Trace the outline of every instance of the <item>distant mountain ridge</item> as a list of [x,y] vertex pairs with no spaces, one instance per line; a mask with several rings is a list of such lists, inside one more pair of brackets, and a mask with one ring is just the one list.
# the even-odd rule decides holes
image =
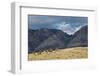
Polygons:
[[35,52],[37,52],[47,50],[54,49],[52,50],[59,49],[74,47],[80,47],[78,46],[86,47],[88,46],[87,41],[88,43],[87,37],[88,33],[87,29],[89,28],[86,26],[83,27],[72,35],[70,35],[60,30],[56,29],[41,29],[35,30],[29,29],[28,32],[28,53]]
[[88,45],[88,27],[86,26],[82,27],[81,29],[76,32],[75,33],[72,37],[72,38],[69,42],[67,46],[68,47],[78,47],[76,46],[81,47],[87,47]]

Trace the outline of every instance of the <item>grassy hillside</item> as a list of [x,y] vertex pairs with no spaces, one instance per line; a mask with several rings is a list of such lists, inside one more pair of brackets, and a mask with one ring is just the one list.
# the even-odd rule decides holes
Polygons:
[[58,49],[54,51],[50,52],[46,52],[46,51],[39,53],[34,53],[28,54],[28,59],[29,61],[36,60],[46,60],[59,59],[77,59],[84,58],[88,58],[88,51],[87,47],[76,47],[74,48],[70,48],[62,49]]

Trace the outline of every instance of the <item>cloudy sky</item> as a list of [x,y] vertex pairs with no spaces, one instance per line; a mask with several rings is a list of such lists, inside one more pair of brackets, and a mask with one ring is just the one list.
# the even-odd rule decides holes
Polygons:
[[58,29],[63,31],[64,32],[68,33],[69,34],[73,34],[74,33],[82,27],[88,25],[88,18],[86,17],[80,17],[76,16],[78,17],[74,16],[50,16],[36,15],[28,15],[28,27],[29,29],[33,29],[33,30],[45,28],[52,29]]

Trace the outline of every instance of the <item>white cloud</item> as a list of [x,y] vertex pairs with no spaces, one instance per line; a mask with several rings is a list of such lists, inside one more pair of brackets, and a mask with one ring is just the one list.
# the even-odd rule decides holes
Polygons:
[[67,33],[71,35],[72,34],[73,34],[77,31],[84,26],[85,26],[85,24],[80,26],[75,27],[71,26],[71,24],[70,23],[62,22],[61,23],[57,23],[56,26],[59,28],[56,28],[62,30],[62,31]]
[[55,24],[59,27],[57,28],[69,34],[73,34],[75,29],[72,27],[71,26],[71,25],[65,22],[62,22],[58,24]]
[[82,27],[87,25],[88,24],[84,24],[75,28],[75,32],[82,28]]

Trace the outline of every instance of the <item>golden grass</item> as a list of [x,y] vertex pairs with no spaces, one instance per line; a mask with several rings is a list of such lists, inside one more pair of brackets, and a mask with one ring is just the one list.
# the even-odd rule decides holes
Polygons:
[[50,52],[44,52],[46,51],[42,52],[40,53],[42,54],[36,53],[34,53],[28,54],[28,59],[29,61],[36,60],[46,60],[59,59],[77,59],[84,58],[88,58],[88,51],[87,47],[77,47],[73,48],[60,49]]

